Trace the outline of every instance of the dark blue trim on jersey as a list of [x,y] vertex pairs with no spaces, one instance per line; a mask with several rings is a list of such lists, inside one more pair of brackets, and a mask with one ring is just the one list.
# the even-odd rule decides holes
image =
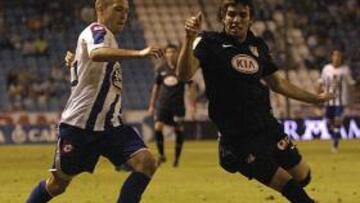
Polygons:
[[112,127],[113,127],[113,125],[111,121],[111,120],[113,117],[113,115],[115,111],[116,104],[118,103],[120,97],[121,96],[117,94],[115,99],[113,103],[112,103],[108,112],[106,115],[105,122],[105,127],[103,128],[108,129]]
[[91,130],[93,130],[99,113],[102,111],[105,101],[107,95],[109,91],[111,85],[110,78],[113,67],[115,63],[113,61],[106,66],[106,71],[101,88],[99,93],[96,99],[92,109],[88,120],[86,124],[86,129]]
[[343,75],[340,75],[338,86],[339,85],[338,89],[339,87],[339,92],[338,94],[340,107],[341,106],[343,105]]
[[78,61],[75,61],[74,65],[73,66],[74,70],[73,68],[74,73],[73,76],[75,78],[71,78],[71,86],[73,87],[77,85],[78,83]]
[[89,29],[91,29],[93,38],[94,40],[94,44],[99,44],[104,42],[106,33],[107,33],[106,29],[102,25],[96,24],[95,24]]

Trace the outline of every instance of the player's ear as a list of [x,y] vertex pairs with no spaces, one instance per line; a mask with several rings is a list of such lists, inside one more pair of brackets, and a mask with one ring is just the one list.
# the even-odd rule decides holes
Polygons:
[[254,22],[254,17],[251,17],[249,25],[250,28],[253,24]]

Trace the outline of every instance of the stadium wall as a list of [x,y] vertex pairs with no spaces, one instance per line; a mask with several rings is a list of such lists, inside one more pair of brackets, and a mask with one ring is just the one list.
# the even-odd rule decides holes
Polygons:
[[[0,116],[0,145],[15,144],[38,144],[53,143],[57,141],[57,124],[59,117],[58,113],[11,113],[9,114],[4,114]],[[283,119],[279,121],[283,124],[285,132],[294,140],[310,140],[319,139],[324,140],[331,139],[325,120],[322,118],[308,118],[304,119]],[[189,140],[216,139],[218,135],[216,128],[210,121],[185,121],[184,126],[185,134]],[[147,114],[142,111],[130,111],[125,114],[124,117],[127,123],[137,129],[146,141],[151,141],[153,132],[152,126],[152,119]],[[360,117],[347,117],[341,129],[341,133],[342,139],[360,139]],[[173,139],[172,130],[168,129],[165,134],[166,134],[168,139]]]

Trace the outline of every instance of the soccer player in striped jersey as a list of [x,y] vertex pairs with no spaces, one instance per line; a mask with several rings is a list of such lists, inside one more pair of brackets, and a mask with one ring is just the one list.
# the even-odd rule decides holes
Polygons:
[[73,82],[71,94],[66,106],[61,116],[58,143],[50,178],[40,182],[33,190],[26,203],[44,203],[49,201],[54,197],[63,193],[75,176],[83,172],[93,172],[100,155],[108,158],[116,168],[125,162],[134,170],[124,182],[117,203],[138,203],[156,169],[156,160],[150,152],[137,132],[132,128],[124,124],[121,119],[122,77],[120,60],[134,58],[141,58],[151,56],[160,57],[163,52],[159,49],[151,47],[141,50],[131,50],[119,49],[115,36],[123,30],[127,19],[129,9],[128,0],[96,0],[95,4],[97,16],[97,21],[85,28],[79,37],[73,66],[75,70],[73,76],[77,78],[77,82]]
[[326,103],[325,118],[326,116],[329,132],[333,140],[332,149],[333,152],[337,152],[339,147],[339,141],[341,137],[340,131],[343,119],[344,108],[348,105],[349,101],[349,85],[354,85],[355,83],[351,75],[350,69],[347,65],[343,64],[343,56],[341,50],[335,48],[331,53],[331,63],[324,66],[319,81],[319,92],[326,92],[334,94],[336,97]]

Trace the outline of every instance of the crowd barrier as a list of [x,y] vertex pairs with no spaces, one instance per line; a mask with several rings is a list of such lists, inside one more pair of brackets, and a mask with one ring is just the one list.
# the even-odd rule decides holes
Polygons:
[[[27,114],[27,118],[17,115],[10,119],[3,116],[0,117],[0,144],[32,144],[53,143],[57,141],[57,124],[58,114]],[[304,119],[282,119],[278,121],[282,123],[285,133],[287,133],[292,140],[310,140],[317,139],[326,140],[331,138],[326,122],[323,118],[308,118]],[[184,133],[187,139],[199,140],[206,139],[215,139],[219,136],[215,125],[208,121],[184,121]],[[342,139],[360,139],[360,117],[346,117],[340,132]],[[131,122],[130,125],[134,126],[147,141],[151,139],[152,134],[151,130],[147,130],[150,126],[142,122]],[[23,120],[21,123],[19,119]]]

